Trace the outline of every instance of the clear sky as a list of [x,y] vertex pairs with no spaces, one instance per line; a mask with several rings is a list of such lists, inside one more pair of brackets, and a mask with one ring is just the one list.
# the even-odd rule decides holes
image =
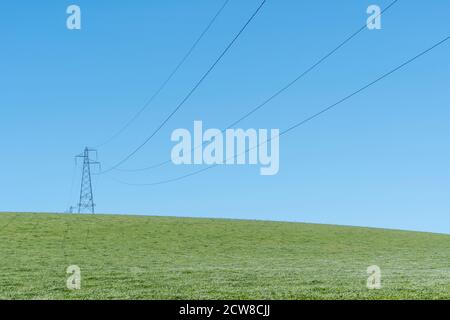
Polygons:
[[[194,171],[202,167],[171,165],[146,172],[132,173],[113,172],[94,177],[94,194],[98,212],[281,220],[407,229],[450,233],[450,47],[448,43],[317,119],[280,139],[280,173],[274,176],[260,176],[258,166],[222,166],[175,183],[153,187],[134,187],[117,183],[114,178],[134,183],[154,182]],[[108,138],[144,104],[186,52],[222,4],[223,0],[109,1],[16,0],[0,3],[0,118],[1,176],[0,211],[60,212],[77,203],[81,167],[77,168],[72,195],[70,189],[74,167],[74,156],[86,146],[95,146]],[[122,167],[137,168],[169,159],[172,146],[169,135],[176,128],[192,128],[194,120],[201,120],[208,128],[223,128],[297,76],[365,23],[367,7],[372,4],[387,6],[390,0],[268,1],[263,9],[192,97],[155,138]],[[241,128],[286,128],[343,97],[449,35],[449,0],[415,1],[401,0],[382,16],[382,30],[364,31],[305,78],[241,124]],[[142,142],[170,112],[208,68],[259,4],[259,0],[231,1],[168,86],[132,127],[116,140],[99,149],[99,159],[105,169],[118,161]],[[66,7],[71,4],[80,5],[82,12],[82,31],[69,31],[66,27]]]

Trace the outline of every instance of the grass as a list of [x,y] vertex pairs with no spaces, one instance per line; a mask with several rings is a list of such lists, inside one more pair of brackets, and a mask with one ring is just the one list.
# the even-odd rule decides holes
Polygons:
[[[72,215],[5,213],[0,215],[0,299],[450,299],[450,235],[338,226],[254,221],[99,215]],[[78,264],[82,273],[82,290],[71,291],[66,288],[66,267]],[[368,290],[366,268],[371,265],[379,265],[382,271],[382,290]]]

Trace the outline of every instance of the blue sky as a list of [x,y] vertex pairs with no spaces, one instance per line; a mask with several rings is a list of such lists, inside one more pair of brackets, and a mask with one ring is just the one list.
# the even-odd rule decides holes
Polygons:
[[[140,173],[112,173],[94,177],[95,198],[98,212],[282,220],[394,228],[450,233],[450,108],[450,83],[449,45],[445,44],[407,67],[323,116],[280,138],[280,173],[275,176],[260,176],[258,166],[222,166],[176,183],[152,187],[133,187],[117,183],[113,178],[135,183],[153,182],[191,172],[200,167],[171,166]],[[0,56],[1,178],[0,211],[62,211],[77,201],[81,168],[77,168],[73,194],[69,196],[75,155],[86,146],[95,146],[109,137],[142,106],[181,58],[224,1],[220,0],[164,1],[18,1],[0,4],[0,34],[2,41]],[[172,145],[170,134],[176,128],[192,128],[193,120],[201,120],[208,128],[222,128],[268,97],[311,65],[365,23],[367,6],[374,4],[386,7],[391,1],[293,1],[268,1],[256,18],[194,95],[157,136],[123,167],[137,168],[169,159]],[[382,30],[365,30],[318,68],[264,108],[241,124],[241,128],[285,128],[336,101],[447,36],[450,29],[448,15],[450,4],[447,0],[421,1],[400,1],[382,17]],[[144,140],[193,86],[245,22],[259,4],[258,0],[240,1],[232,0],[173,80],[152,105],[125,134],[99,150],[99,159],[106,168],[122,158]],[[80,5],[82,12],[82,31],[66,30],[66,7],[71,4]]]

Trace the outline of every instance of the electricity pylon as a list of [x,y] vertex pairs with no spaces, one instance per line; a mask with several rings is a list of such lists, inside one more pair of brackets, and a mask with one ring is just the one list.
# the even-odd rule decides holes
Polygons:
[[90,153],[94,151],[97,155],[97,151],[86,147],[83,153],[76,156],[76,160],[79,158],[83,158],[83,165],[81,181],[80,197],[78,205],[78,213],[87,212],[94,214],[95,212],[95,207],[93,193],[91,177],[91,165],[100,165],[100,163],[96,161],[92,161],[90,158]]

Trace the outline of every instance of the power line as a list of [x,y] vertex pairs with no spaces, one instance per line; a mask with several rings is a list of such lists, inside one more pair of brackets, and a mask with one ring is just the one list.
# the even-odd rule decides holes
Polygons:
[[[354,38],[360,33],[368,27],[365,23],[364,25],[351,35],[342,42],[336,47],[312,65],[305,70],[299,75],[273,94],[268,98],[260,104],[250,110],[238,119],[224,129],[223,128],[222,133],[238,124],[265,106],[270,102],[287,90],[304,77],[324,62],[335,53]],[[149,170],[161,167],[170,163],[171,163],[171,160],[168,160],[149,166],[143,168],[135,169],[124,169],[116,168],[117,171],[130,172],[137,172]],[[395,0],[391,3],[384,9],[374,19],[384,13],[391,8],[391,7],[400,0]],[[191,150],[192,151],[204,146],[205,142],[204,143],[193,147]]]
[[[437,47],[441,45],[450,39],[450,37],[447,37],[410,59],[396,67],[395,68],[357,90],[309,117],[291,126],[284,130],[276,137],[267,139],[266,141],[246,150],[245,151],[226,160],[231,160],[256,148],[282,136],[292,131],[314,119],[327,112],[363,91],[396,72]],[[135,184],[126,182],[113,178],[116,181],[123,184],[133,186],[155,186],[175,182],[201,173],[218,166],[218,164],[214,164],[188,174],[174,178],[151,183]]]
[[181,102],[169,115],[157,128],[142,144],[126,157],[115,165],[109,169],[102,172],[105,173],[112,170],[116,168],[131,158],[135,154],[153,138],[159,131],[172,117],[184,104],[196,90],[211,72],[224,56],[243,32],[253,19],[258,13],[264,4],[265,4],[266,0],[263,0],[260,5],[237,34],[225,49],[208,70],[191,90],[188,94]]
[[176,113],[186,102],[192,95],[212,71],[225,55],[240,36],[255,17],[259,12],[263,6],[266,2],[266,0],[263,0],[255,11],[240,30],[215,61],[207,71],[190,91],[186,96],[178,105],[165,119],[153,132],[150,136],[145,139],[135,150],[130,153],[123,159],[108,169],[99,174],[103,174],[115,169],[127,161],[132,157],[150,141],[164,126]]
[[131,124],[135,122],[164,89],[186,61],[211,27],[225,8],[230,0],[226,0],[215,15],[213,17],[199,36],[187,52],[176,66],[169,75],[158,88],[154,93],[144,104],[133,117],[129,120],[114,134],[107,140],[96,147],[97,148],[103,147],[111,142],[121,135]]

